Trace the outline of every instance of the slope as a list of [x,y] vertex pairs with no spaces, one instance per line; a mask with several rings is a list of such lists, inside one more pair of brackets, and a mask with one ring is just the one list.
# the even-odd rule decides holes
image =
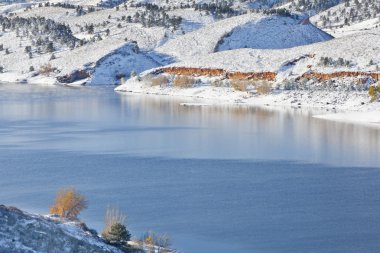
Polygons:
[[172,40],[157,49],[158,52],[176,57],[177,59],[182,60],[219,51],[243,48],[274,49],[293,47],[328,40],[332,38],[331,36],[322,31],[305,21],[295,17],[286,17],[273,15],[255,14],[251,14],[253,13],[230,18],[207,25],[195,31]]
[[90,252],[99,253],[121,253],[121,251],[111,246],[106,244],[97,236],[92,234],[83,224],[72,222],[62,222],[39,216],[26,213],[16,208],[0,205],[0,252],[24,253],[27,252],[56,252],[67,253],[71,252],[82,253]]
[[258,20],[252,21],[244,25],[236,27],[229,35],[222,39],[216,51],[220,51],[243,48],[270,49],[277,49],[288,48],[315,43],[332,39],[332,36],[322,31],[311,24],[306,20],[300,20],[295,18],[276,16],[270,16]]

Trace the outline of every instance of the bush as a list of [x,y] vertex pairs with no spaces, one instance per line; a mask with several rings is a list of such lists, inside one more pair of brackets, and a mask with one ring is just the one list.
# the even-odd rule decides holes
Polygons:
[[72,220],[77,220],[78,216],[83,209],[87,208],[87,201],[83,195],[76,191],[76,189],[71,187],[72,188],[64,188],[58,191],[56,196],[54,205],[50,207],[50,213],[53,214],[58,215],[62,218],[66,218]]
[[167,77],[163,75],[161,75],[150,79],[151,85],[154,86],[159,86],[166,85],[169,81]]
[[137,72],[133,70],[130,74],[130,77],[136,77],[137,76]]
[[231,87],[238,91],[247,91],[247,87],[251,84],[250,81],[246,80],[231,80]]
[[111,226],[110,230],[105,238],[110,244],[122,245],[126,245],[127,243],[131,238],[131,236],[125,225],[118,223],[116,223]]
[[131,239],[131,234],[127,229],[125,224],[127,216],[120,209],[113,207],[108,207],[106,211],[105,220],[105,226],[103,231],[102,236],[107,243],[117,246],[125,252],[129,252],[129,246],[127,242]]
[[371,102],[374,102],[378,100],[380,96],[380,85],[373,85],[369,87],[368,94],[370,97],[371,98]]
[[176,76],[174,80],[173,81],[173,86],[175,87],[184,88],[188,88],[192,87],[194,82],[193,78],[186,76]]
[[263,81],[258,84],[257,85],[256,87],[257,93],[262,94],[266,94],[270,93],[271,89],[272,88],[270,83],[265,81]]
[[223,87],[224,85],[224,80],[216,79],[214,80],[212,80],[211,85],[217,87]]
[[148,252],[159,252],[157,253],[166,252],[170,252],[169,247],[171,246],[171,242],[170,237],[166,234],[159,234],[152,231],[149,231],[143,235],[140,241],[143,243],[148,250]]
[[42,65],[40,67],[40,74],[48,76],[49,75],[57,69],[53,67],[52,66],[50,63],[46,63],[48,64]]
[[105,226],[102,233],[102,236],[106,238],[110,232],[113,225],[117,224],[121,224],[123,225],[126,223],[127,215],[118,208],[109,206],[106,210],[104,224]]

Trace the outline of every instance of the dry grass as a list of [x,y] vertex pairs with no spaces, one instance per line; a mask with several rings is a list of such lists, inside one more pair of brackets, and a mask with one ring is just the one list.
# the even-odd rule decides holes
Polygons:
[[106,211],[104,223],[105,223],[104,231],[103,229],[102,235],[106,237],[109,233],[111,229],[111,227],[115,224],[120,224],[125,225],[127,217],[125,213],[123,212],[118,208],[109,206]]
[[265,81],[263,81],[259,82],[256,86],[256,89],[258,94],[269,94],[271,92],[272,86],[269,82]]
[[41,65],[39,70],[40,74],[47,76],[51,75],[49,74],[55,71],[57,69],[53,67],[52,66],[50,63],[46,63],[48,64]]
[[161,76],[154,77],[150,79],[151,85],[154,86],[166,86],[169,81],[167,77],[163,75],[159,75]]
[[231,83],[231,87],[238,91],[247,91],[247,87],[251,84],[253,84],[248,80],[231,80],[230,83]]
[[173,85],[174,87],[185,88],[189,88],[193,86],[194,80],[193,78],[186,76],[176,76],[173,81]]

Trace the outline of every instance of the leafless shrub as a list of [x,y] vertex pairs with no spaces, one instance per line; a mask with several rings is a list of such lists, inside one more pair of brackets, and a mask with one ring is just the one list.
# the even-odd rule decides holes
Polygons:
[[143,235],[140,240],[143,249],[144,247],[149,253],[152,252],[163,253],[170,252],[171,241],[170,237],[166,234],[161,234],[151,231],[149,231]]
[[224,81],[219,79],[216,79],[212,81],[211,84],[212,86],[217,87],[223,87],[224,85]]
[[265,81],[260,81],[262,82],[257,83],[256,88],[258,94],[266,94],[270,93],[272,86],[269,82]]
[[159,76],[151,78],[150,81],[152,86],[162,86],[166,85],[169,81],[167,77],[163,75],[159,75]]
[[49,63],[45,64],[40,66],[40,71],[39,69],[40,74],[47,76],[48,76],[57,69],[53,67],[51,67],[53,66]]
[[231,80],[230,83],[232,88],[233,88],[238,91],[247,91],[247,87],[251,84],[251,82],[247,80]]
[[111,227],[116,224],[120,224],[125,225],[127,217],[127,215],[118,208],[110,206],[108,206],[106,210],[105,218],[104,223],[104,228],[102,233],[103,237],[107,237],[107,236],[111,230]]
[[173,85],[174,87],[185,88],[189,88],[193,86],[194,80],[193,78],[186,76],[176,76],[173,81]]

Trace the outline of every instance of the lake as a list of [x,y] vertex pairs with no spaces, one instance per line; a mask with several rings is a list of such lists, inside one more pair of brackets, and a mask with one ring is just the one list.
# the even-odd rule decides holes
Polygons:
[[105,208],[109,205],[117,205],[128,213],[128,226],[132,234],[137,237],[149,230],[170,234],[175,248],[186,253],[275,252],[356,252],[380,252],[380,128],[327,121],[311,117],[315,112],[304,109],[234,106],[183,106],[183,102],[194,103],[205,101],[148,95],[117,94],[112,87],[88,87],[78,88],[0,84],[0,203],[13,205],[31,212],[46,213],[58,188],[73,185],[88,197],[89,205],[80,218],[101,232]]

